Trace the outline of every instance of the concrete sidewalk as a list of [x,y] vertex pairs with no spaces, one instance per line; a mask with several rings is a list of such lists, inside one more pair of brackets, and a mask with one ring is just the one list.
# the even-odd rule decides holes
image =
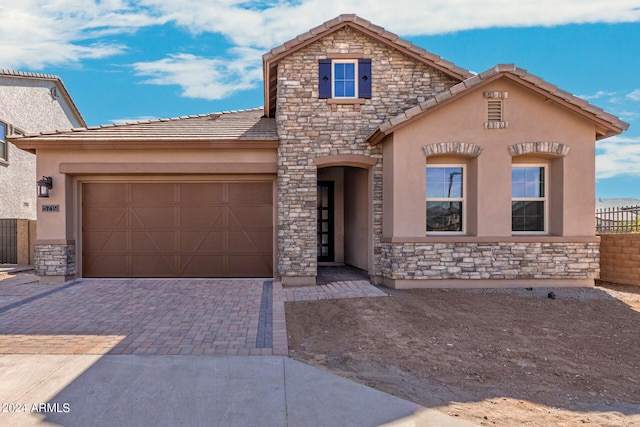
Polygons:
[[281,356],[253,357],[227,356],[47,355],[0,355],[0,402],[4,405],[0,414],[0,425],[23,426],[61,425],[66,426],[279,426],[441,426],[464,427],[472,424],[437,412]]

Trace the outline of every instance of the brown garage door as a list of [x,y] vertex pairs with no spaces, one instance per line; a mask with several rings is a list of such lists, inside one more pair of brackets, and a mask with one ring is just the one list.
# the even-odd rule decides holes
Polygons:
[[85,183],[82,187],[83,240],[82,261],[84,277],[273,277],[273,209],[272,182],[255,182],[159,183]]

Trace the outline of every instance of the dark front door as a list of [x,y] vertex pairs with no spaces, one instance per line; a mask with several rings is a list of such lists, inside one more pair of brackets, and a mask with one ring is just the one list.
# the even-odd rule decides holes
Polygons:
[[318,195],[317,198],[317,240],[318,262],[334,262],[334,189],[333,182],[327,181],[319,181],[317,188]]

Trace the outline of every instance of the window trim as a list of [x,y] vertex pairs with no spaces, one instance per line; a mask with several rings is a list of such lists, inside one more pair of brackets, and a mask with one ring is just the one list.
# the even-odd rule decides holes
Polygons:
[[[544,217],[543,224],[544,230],[540,231],[513,231],[513,207],[511,211],[512,222],[511,227],[512,236],[525,235],[548,235],[549,233],[549,164],[545,163],[512,163],[511,170],[513,175],[513,168],[543,168],[544,173],[543,177],[544,181],[544,197],[519,197],[517,198],[513,197],[513,190],[512,188],[511,202],[518,201],[543,201],[543,213]],[[511,182],[511,186],[513,186],[513,176],[512,174]]]
[[9,160],[9,144],[7,140],[7,137],[10,132],[10,125],[4,121],[0,121],[0,125],[4,126],[4,132],[0,132],[0,163],[7,164]]
[[[462,231],[427,231],[425,222],[425,232],[426,236],[458,236],[467,234],[467,206],[468,202],[467,191],[467,163],[434,163],[432,164],[426,164],[424,171],[425,171],[425,184],[427,169],[432,168],[462,168],[462,197],[458,198],[428,198],[426,195],[426,186],[425,189],[425,202],[462,202]],[[425,217],[427,212],[425,203]]]

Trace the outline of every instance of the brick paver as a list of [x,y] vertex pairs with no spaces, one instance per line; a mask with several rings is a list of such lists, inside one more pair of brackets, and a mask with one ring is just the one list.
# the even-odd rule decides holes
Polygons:
[[283,288],[279,281],[266,281],[258,279],[81,279],[59,285],[39,285],[23,277],[23,281],[0,281],[0,354],[127,354],[152,355],[288,355],[285,312],[285,302],[358,297],[387,296],[384,292],[364,280],[335,282],[320,286],[293,288]]

